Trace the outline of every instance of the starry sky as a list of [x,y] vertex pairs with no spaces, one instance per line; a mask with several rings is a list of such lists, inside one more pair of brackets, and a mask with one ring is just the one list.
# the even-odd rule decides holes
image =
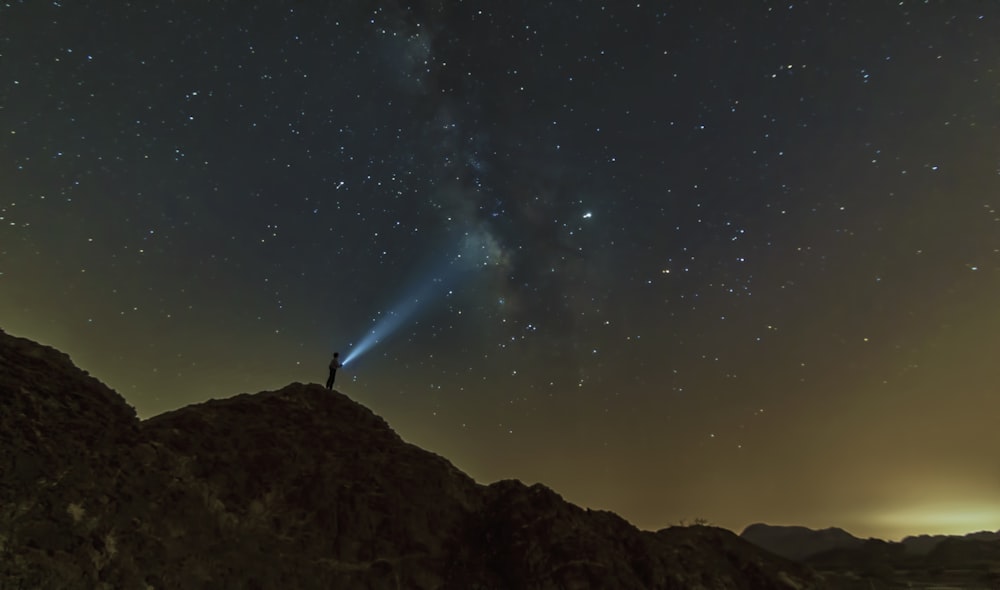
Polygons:
[[56,347],[125,396],[143,418],[205,399],[280,387],[294,381],[323,383],[332,351],[346,356],[370,335],[377,339],[338,373],[336,388],[381,414],[407,440],[441,455],[484,484],[506,477],[544,483],[578,505],[615,511],[643,529],[702,519],[738,531],[751,522],[843,527],[856,535],[884,537],[1000,528],[1000,361],[1000,4],[990,1],[634,1],[318,0],[121,2],[8,0],[0,3],[0,328]]

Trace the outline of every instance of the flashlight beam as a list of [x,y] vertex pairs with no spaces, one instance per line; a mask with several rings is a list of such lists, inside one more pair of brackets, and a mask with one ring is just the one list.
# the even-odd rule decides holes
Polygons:
[[410,293],[395,307],[388,311],[383,313],[374,321],[374,325],[350,351],[344,360],[343,365],[348,365],[393,334],[422,307],[427,304],[436,287],[443,283],[443,279],[436,277],[427,281]]

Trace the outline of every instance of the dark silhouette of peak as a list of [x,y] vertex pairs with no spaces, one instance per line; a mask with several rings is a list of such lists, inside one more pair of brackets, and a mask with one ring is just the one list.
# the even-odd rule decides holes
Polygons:
[[71,429],[75,435],[88,440],[113,440],[122,436],[129,437],[135,433],[136,419],[135,412],[120,395],[75,366],[66,354],[26,339],[12,336],[0,329],[0,385],[5,394],[1,401],[6,429],[0,430],[0,436],[14,438],[20,436],[29,440],[49,434],[45,429],[57,426]]
[[[481,505],[478,485],[444,459],[404,442],[380,417],[345,396],[316,385],[293,384],[280,390],[205,402],[152,418],[142,424],[143,433],[186,461],[185,475],[193,480],[225,521],[273,544],[281,554],[328,556],[327,565],[335,569],[368,569],[444,571],[439,560],[463,550],[466,521]],[[442,577],[429,585],[437,588],[446,580]]]
[[675,527],[655,532],[641,531],[613,513],[581,509],[544,486],[505,481],[480,486],[444,459],[403,441],[384,420],[345,396],[316,385],[292,384],[282,389],[195,404],[141,422],[121,397],[72,365],[66,354],[0,333],[0,588],[276,588],[545,590],[566,588],[665,589],[695,588],[778,589],[822,587],[819,578],[805,567],[766,553],[725,530],[708,527]]
[[266,494],[276,486],[305,477],[318,478],[327,483],[361,481],[381,486],[384,494],[407,494],[409,498],[425,489],[446,490],[463,499],[475,485],[473,480],[456,469],[445,459],[404,442],[383,419],[342,394],[319,386],[295,383],[280,390],[205,402],[154,417],[141,424],[143,433],[174,451],[191,458],[190,468],[201,477],[206,477],[246,497]]
[[816,530],[801,526],[779,526],[756,523],[746,527],[740,536],[744,539],[775,554],[792,560],[801,561],[811,556],[834,550],[859,548],[865,541],[839,528],[829,528]]

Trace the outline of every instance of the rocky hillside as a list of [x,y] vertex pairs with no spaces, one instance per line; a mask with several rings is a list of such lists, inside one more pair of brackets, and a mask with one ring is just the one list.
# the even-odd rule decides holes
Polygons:
[[381,418],[344,396],[315,385],[292,384],[280,390],[211,401],[140,421],[123,398],[74,366],[64,353],[0,332],[0,588],[199,588],[484,589],[792,589],[819,588],[819,580],[806,568],[764,552],[727,531],[708,527],[669,528],[656,532],[640,531],[612,513],[580,509],[544,486],[507,481],[481,486],[442,458],[404,442]]

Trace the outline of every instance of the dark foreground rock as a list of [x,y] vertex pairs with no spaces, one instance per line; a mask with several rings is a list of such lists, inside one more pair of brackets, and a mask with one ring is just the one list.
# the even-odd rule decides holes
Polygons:
[[205,402],[139,422],[126,400],[74,366],[64,353],[0,332],[0,588],[166,588],[519,589],[799,589],[820,587],[811,570],[762,551],[725,530],[708,527],[672,528],[654,532],[640,531],[613,513],[580,509],[544,486],[508,481],[480,486],[444,459],[403,441],[381,418],[346,397],[316,385],[292,384],[280,390]]

